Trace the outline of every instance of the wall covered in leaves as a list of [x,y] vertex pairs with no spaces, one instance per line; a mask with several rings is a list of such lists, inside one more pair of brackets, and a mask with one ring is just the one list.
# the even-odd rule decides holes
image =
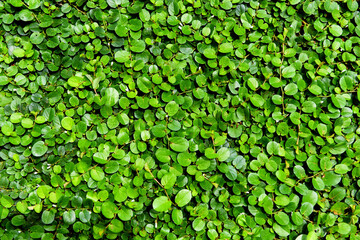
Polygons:
[[293,0],[287,1],[237,0],[1,0],[0,5],[0,239],[211,239],[294,239],[298,240],[333,239],[359,239],[360,163],[359,113],[360,17],[358,1],[352,0]]

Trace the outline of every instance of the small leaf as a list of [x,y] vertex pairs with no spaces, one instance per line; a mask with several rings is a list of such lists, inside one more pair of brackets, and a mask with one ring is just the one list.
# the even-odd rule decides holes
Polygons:
[[174,209],[172,212],[172,218],[173,222],[177,225],[181,225],[183,221],[183,212],[179,209]]
[[65,212],[64,211],[63,218],[65,223],[69,224],[73,224],[76,220],[75,212],[74,210],[70,210]]
[[73,119],[69,117],[66,117],[62,119],[61,124],[64,129],[68,130],[72,130],[72,128],[74,125],[75,124]]
[[119,99],[119,92],[114,88],[109,87],[111,88],[106,88],[104,98],[104,100],[103,100],[105,104],[106,105],[111,107],[118,103]]
[[41,218],[42,222],[45,224],[50,224],[54,221],[55,217],[55,213],[52,211],[44,210],[46,211],[43,211]]
[[163,196],[159,197],[157,197],[154,201],[152,205],[154,209],[155,210],[159,212],[164,212],[169,210],[171,206],[171,202],[169,201],[167,197]]
[[217,58],[217,55],[215,50],[211,48],[206,48],[203,53],[206,58],[213,59]]
[[250,96],[250,100],[252,104],[256,107],[260,107],[259,108],[263,106],[265,102],[262,96],[258,94],[254,94]]
[[305,101],[302,105],[302,111],[306,113],[311,113],[315,111],[316,109],[316,104],[312,101]]
[[332,35],[336,37],[337,37],[341,36],[343,32],[342,28],[338,25],[336,24],[334,24],[330,26],[329,30]]
[[232,43],[223,43],[221,44],[220,44],[219,48],[219,52],[224,53],[229,53],[233,51],[233,47]]
[[198,217],[192,222],[192,226],[194,230],[198,232],[204,229],[205,225],[205,222],[199,217]]
[[33,156],[37,157],[41,157],[42,156],[47,152],[48,148],[43,141],[39,141],[35,143],[32,147],[31,151]]
[[170,116],[174,116],[179,110],[179,106],[175,101],[171,101],[166,105],[165,110],[168,114]]
[[123,50],[119,51],[116,52],[114,57],[117,62],[123,63],[129,60],[130,60],[130,54],[131,56],[130,52]]
[[77,76],[73,76],[69,78],[68,81],[69,86],[76,88],[82,88],[84,83],[85,82],[84,77]]
[[189,148],[189,144],[188,140],[187,140],[183,137],[171,137],[170,139],[169,137],[170,147],[171,149],[177,152],[184,152]]
[[175,203],[180,207],[182,207],[188,204],[191,200],[192,196],[191,191],[186,189],[181,189],[183,190],[180,190],[177,194],[175,198]]
[[118,210],[117,206],[112,202],[111,201],[107,201],[103,203],[101,207],[101,211],[104,216],[109,219],[115,218],[114,217]]
[[94,167],[96,168],[90,170],[90,176],[96,181],[100,181],[104,179],[105,175],[102,169],[103,168],[98,167]]
[[287,66],[289,67],[284,67],[286,68],[282,69],[282,76],[285,78],[292,78],[294,77],[296,73],[296,69],[292,66]]

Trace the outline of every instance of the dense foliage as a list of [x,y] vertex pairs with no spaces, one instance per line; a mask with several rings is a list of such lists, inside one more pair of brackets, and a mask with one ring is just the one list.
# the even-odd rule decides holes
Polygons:
[[256,0],[48,0],[1,0],[0,8],[0,239],[7,239],[211,239],[346,239],[360,239],[358,232],[360,159],[359,98],[360,17],[358,1],[302,0],[278,1]]

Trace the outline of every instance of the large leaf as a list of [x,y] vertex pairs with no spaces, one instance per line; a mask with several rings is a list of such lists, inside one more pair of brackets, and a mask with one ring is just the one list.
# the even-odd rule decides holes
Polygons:
[[184,190],[179,191],[176,196],[175,199],[175,203],[180,207],[182,207],[188,204],[190,201],[192,197],[191,191],[186,189],[182,189]]
[[169,140],[171,149],[177,152],[184,152],[189,148],[189,144],[188,140],[187,140],[183,137],[173,137],[169,138]]
[[158,197],[154,200],[152,205],[154,210],[158,211],[159,212],[164,212],[169,210],[172,204],[171,203],[167,197],[163,196],[159,197]]

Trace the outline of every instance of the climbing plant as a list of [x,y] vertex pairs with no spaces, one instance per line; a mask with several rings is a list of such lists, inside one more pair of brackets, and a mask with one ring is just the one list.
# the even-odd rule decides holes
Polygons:
[[360,16],[358,0],[291,0],[287,1],[243,0],[1,0],[0,5],[0,239],[7,239],[221,239],[294,239],[298,240],[333,239],[359,239],[360,190],[360,140],[359,115]]

